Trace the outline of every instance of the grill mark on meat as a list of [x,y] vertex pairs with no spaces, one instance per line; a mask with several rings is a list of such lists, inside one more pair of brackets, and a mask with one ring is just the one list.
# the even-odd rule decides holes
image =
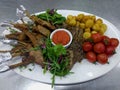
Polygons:
[[84,40],[82,36],[83,36],[83,29],[81,29],[78,27],[69,26],[66,24],[64,24],[64,28],[68,29],[72,34],[73,36],[73,40],[71,44],[68,48],[67,50],[71,51],[69,52],[71,56],[72,55],[71,57],[70,55],[70,64],[69,68],[71,69],[76,62],[81,62],[82,58],[83,60],[84,54],[84,53],[82,49],[82,44]]

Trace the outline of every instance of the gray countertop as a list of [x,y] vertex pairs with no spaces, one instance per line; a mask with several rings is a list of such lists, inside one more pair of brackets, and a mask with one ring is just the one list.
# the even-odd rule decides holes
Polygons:
[[[33,13],[45,10],[49,8],[52,9],[52,8],[59,9],[60,9],[78,10],[94,14],[103,18],[106,19],[112,23],[120,30],[120,0],[0,0],[0,22],[2,22],[6,20],[17,20],[15,12],[17,7],[19,7],[20,4],[24,5],[30,12],[31,13]],[[120,90],[120,64],[117,65],[117,66],[108,73],[105,75],[97,79],[87,82],[75,85],[60,86],[56,86],[55,85],[54,90]],[[12,70],[4,73],[0,73],[0,90],[52,90],[51,87],[51,85],[45,84],[27,79],[17,74],[13,71]],[[0,28],[0,32],[2,32],[2,28]]]

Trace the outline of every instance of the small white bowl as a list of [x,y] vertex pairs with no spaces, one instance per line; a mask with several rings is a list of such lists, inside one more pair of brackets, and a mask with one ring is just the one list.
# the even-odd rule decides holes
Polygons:
[[[65,31],[67,34],[68,32],[68,34],[70,38],[69,42],[65,45],[62,46],[67,47],[71,44],[73,37],[70,31],[66,29],[60,28],[61,29],[57,29],[52,32],[50,36],[51,41],[53,36],[57,31]],[[52,44],[55,45],[57,45],[53,42],[52,40]]]

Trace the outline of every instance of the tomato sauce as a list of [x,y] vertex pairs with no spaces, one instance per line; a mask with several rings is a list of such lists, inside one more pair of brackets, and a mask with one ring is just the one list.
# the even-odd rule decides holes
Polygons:
[[65,45],[69,43],[70,39],[70,37],[68,33],[64,31],[60,30],[62,31],[58,31],[53,34],[52,41],[56,44],[60,44]]

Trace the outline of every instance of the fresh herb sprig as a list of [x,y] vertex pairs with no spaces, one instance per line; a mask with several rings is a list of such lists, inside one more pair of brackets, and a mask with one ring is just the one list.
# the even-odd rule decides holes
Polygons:
[[57,45],[53,46],[50,39],[47,39],[46,44],[45,42],[45,46],[42,51],[43,51],[43,55],[45,60],[44,74],[47,70],[51,71],[49,72],[53,74],[53,75],[51,79],[52,79],[52,88],[55,82],[55,76],[60,76],[61,77],[66,75],[70,73],[70,72],[69,68],[68,70],[69,60],[67,56],[66,48],[61,45]]
[[65,22],[66,18],[60,14],[57,13],[57,9],[52,9],[50,10],[49,8],[48,11],[47,9],[45,13],[40,13],[42,14],[37,15],[37,17],[47,21],[53,24],[54,25],[59,24],[63,24],[61,23]]
[[7,30],[8,30],[13,34],[19,32],[14,29],[10,27],[8,27]]

